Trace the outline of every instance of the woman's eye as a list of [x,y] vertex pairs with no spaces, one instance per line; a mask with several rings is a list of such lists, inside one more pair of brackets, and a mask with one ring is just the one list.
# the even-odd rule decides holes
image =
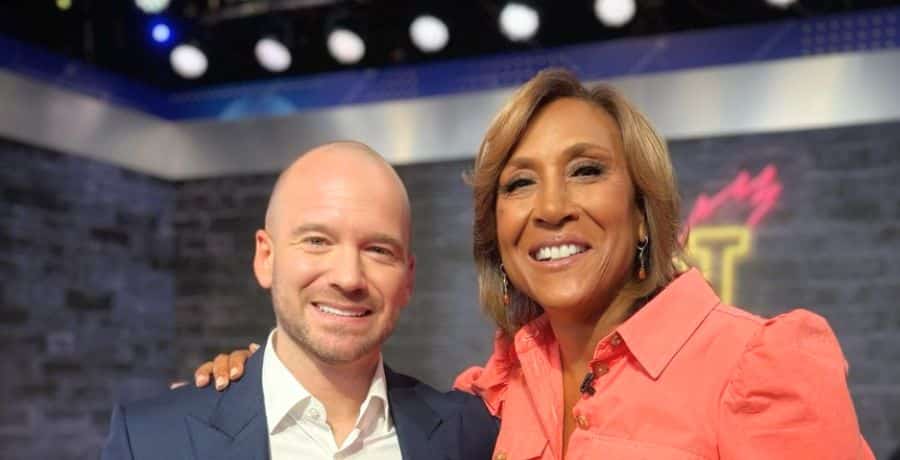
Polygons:
[[510,181],[503,186],[503,192],[507,193],[511,193],[520,188],[533,184],[533,180],[522,178],[518,178]]
[[573,173],[573,176],[593,176],[600,175],[603,171],[602,167],[595,165],[583,165],[578,167],[577,167]]

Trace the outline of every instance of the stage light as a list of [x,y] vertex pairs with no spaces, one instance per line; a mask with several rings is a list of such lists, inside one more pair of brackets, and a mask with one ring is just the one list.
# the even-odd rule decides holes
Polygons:
[[188,44],[181,44],[174,48],[170,54],[170,63],[177,74],[187,79],[196,79],[204,75],[208,67],[208,61],[206,55],[198,47]]
[[437,17],[429,15],[423,15],[418,17],[411,23],[409,32],[412,41],[418,49],[426,53],[433,53],[442,50],[447,44],[449,40],[449,31],[447,25]]
[[172,31],[168,25],[163,23],[157,23],[152,26],[151,31],[151,35],[153,39],[156,43],[163,44],[167,43],[170,39],[172,35]]
[[257,60],[262,67],[271,72],[282,72],[288,69],[292,62],[292,55],[288,48],[281,42],[271,37],[266,37],[259,40],[256,44],[254,50]]
[[334,59],[340,63],[348,65],[357,63],[365,56],[365,43],[359,35],[351,30],[344,28],[336,28],[330,32],[327,38],[327,48]]
[[56,0],[56,4],[57,8],[63,11],[66,11],[70,9],[72,5],[72,0]]
[[163,11],[169,6],[170,0],[135,0],[135,4],[139,9],[148,14],[155,14],[159,13]]
[[516,42],[520,42],[528,40],[535,36],[540,24],[540,20],[538,12],[533,8],[522,3],[510,2],[505,5],[500,14],[499,19],[500,28],[503,34],[510,40]]
[[796,0],[765,0],[769,5],[778,8],[785,9],[796,3]]
[[612,27],[622,27],[634,18],[636,11],[636,7],[635,0],[595,0],[594,5],[594,11],[596,16],[605,26]]

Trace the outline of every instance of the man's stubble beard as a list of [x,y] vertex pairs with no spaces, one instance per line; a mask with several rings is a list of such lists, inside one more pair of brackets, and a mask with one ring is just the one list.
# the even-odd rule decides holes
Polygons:
[[[281,330],[306,353],[315,359],[328,364],[343,364],[355,361],[380,348],[393,331],[396,321],[391,321],[381,333],[374,331],[358,337],[352,347],[340,347],[330,346],[325,343],[317,343],[314,335],[310,330],[309,324],[305,320],[306,310],[304,305],[293,305],[286,299],[282,297],[277,279],[273,276],[271,294],[273,305]],[[292,307],[297,311],[289,311]],[[382,310],[381,314],[386,314]],[[336,334],[332,332],[328,334]]]

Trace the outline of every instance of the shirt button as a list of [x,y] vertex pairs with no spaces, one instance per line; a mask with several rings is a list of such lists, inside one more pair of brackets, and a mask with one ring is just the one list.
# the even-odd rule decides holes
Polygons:
[[609,366],[605,363],[598,363],[592,366],[593,373],[595,377],[599,377],[605,375],[609,370]]
[[588,420],[585,416],[581,415],[577,415],[579,416],[576,416],[576,422],[578,427],[583,430],[587,430],[588,429],[590,425]]
[[320,415],[318,411],[314,408],[312,408],[307,411],[307,416],[312,419],[314,420],[318,420]]
[[494,460],[507,460],[507,456],[505,452],[499,452],[494,456]]

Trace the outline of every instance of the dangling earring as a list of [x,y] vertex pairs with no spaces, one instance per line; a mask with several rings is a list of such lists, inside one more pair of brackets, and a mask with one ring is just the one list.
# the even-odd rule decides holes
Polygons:
[[639,264],[638,279],[641,281],[645,280],[647,276],[646,272],[645,255],[644,257],[645,251],[649,244],[649,238],[644,236],[639,242],[637,246]]
[[502,262],[500,265],[500,269],[502,280],[502,300],[504,305],[507,306],[510,304],[510,299],[509,294],[508,279],[506,274]]

